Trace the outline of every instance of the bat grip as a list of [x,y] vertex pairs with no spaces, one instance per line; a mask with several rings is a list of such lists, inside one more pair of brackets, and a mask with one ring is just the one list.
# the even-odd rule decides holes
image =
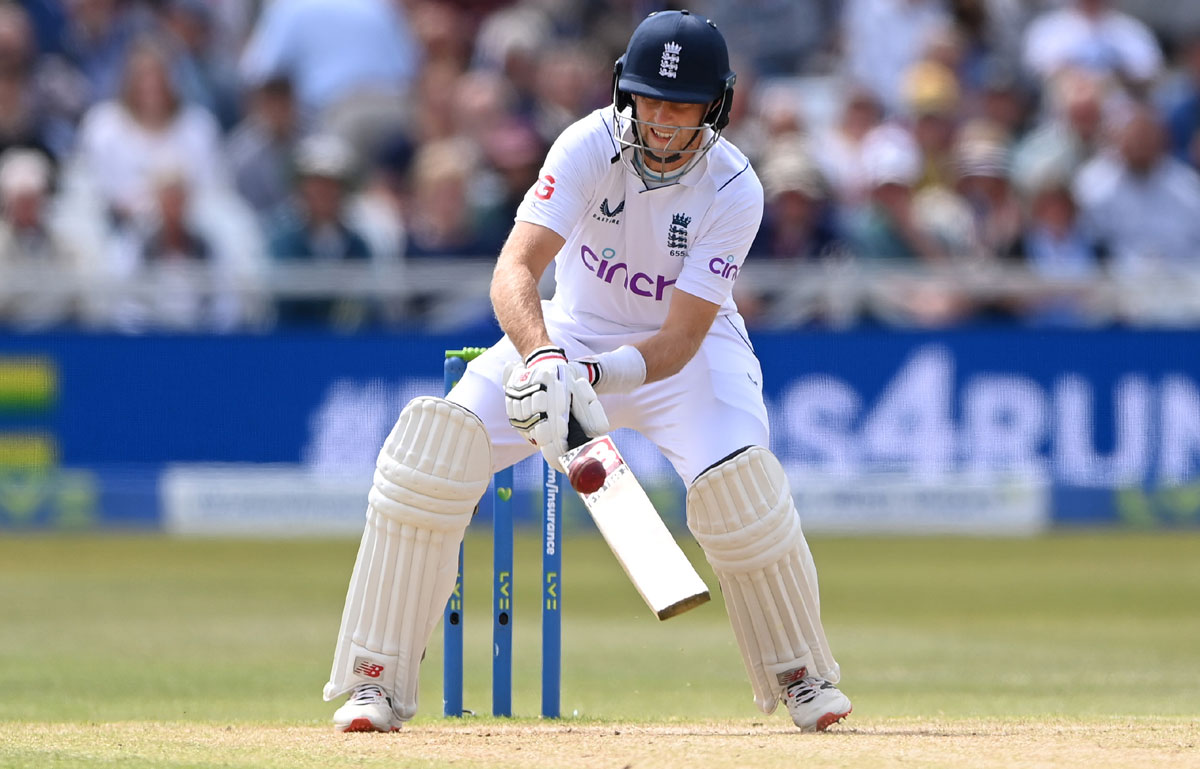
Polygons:
[[568,421],[568,433],[567,437],[569,449],[574,449],[589,441],[590,437],[586,434],[574,415],[570,413]]

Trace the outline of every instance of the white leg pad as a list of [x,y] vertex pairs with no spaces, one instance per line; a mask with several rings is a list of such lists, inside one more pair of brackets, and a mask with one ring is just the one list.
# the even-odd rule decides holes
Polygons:
[[703,473],[689,488],[687,496],[687,523],[718,577],[734,632],[760,709],[770,714],[776,707],[785,687],[801,668],[836,684],[841,670],[832,655],[820,620],[817,575],[811,553],[804,537],[784,470],[775,456],[765,448],[753,446]]
[[379,454],[366,516],[366,525],[349,586],[330,679],[324,688],[324,699],[331,700],[366,682],[379,685],[390,695],[397,718],[407,720],[416,713],[419,664],[429,638],[452,591],[457,571],[458,549],[473,512],[491,477],[491,444],[481,420],[465,408],[440,398],[420,397],[407,404]]

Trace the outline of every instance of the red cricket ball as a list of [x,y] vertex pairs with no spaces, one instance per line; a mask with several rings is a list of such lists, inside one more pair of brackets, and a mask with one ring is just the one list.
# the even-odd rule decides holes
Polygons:
[[595,492],[603,485],[607,474],[602,462],[592,457],[584,457],[573,462],[568,469],[568,478],[573,488],[581,494],[590,494]]

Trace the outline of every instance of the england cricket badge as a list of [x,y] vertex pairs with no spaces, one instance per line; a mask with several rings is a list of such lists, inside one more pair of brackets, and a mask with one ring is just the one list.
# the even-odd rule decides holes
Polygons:
[[688,232],[687,228],[692,220],[686,213],[675,213],[668,231],[667,238],[667,246],[670,256],[674,257],[685,258],[688,252]]

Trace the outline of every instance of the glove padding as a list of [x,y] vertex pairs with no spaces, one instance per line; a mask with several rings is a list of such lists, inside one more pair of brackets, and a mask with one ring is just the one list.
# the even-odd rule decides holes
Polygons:
[[567,438],[569,416],[573,414],[584,432],[591,438],[609,432],[609,425],[605,412],[585,374],[580,375],[575,367],[568,363],[564,351],[558,348],[543,347],[532,351],[523,364],[509,363],[504,372],[506,411],[510,422],[526,439],[539,448],[549,464],[561,472],[566,472],[558,459],[569,450]]

